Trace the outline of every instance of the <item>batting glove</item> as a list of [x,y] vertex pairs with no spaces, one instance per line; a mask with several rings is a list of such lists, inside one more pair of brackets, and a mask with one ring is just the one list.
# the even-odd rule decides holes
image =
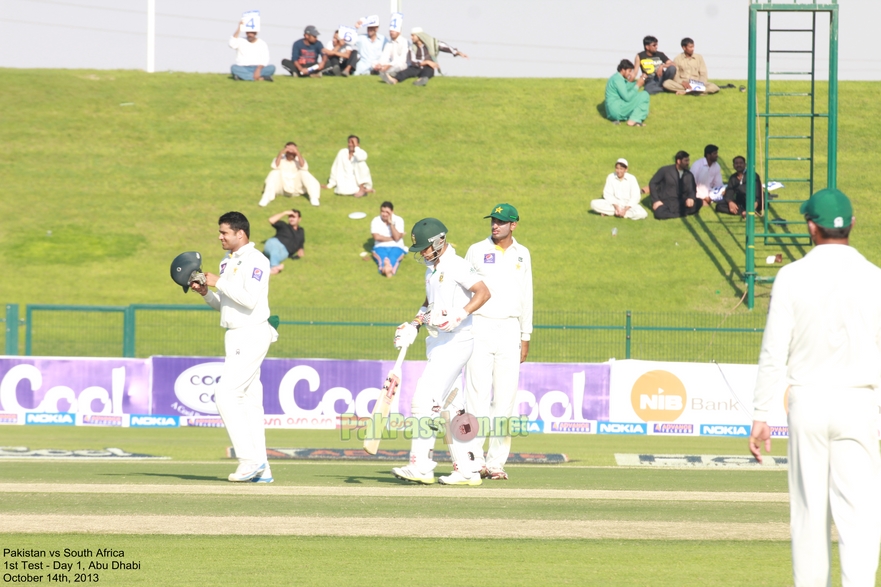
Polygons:
[[395,348],[400,348],[411,345],[415,342],[418,332],[417,328],[413,325],[409,323],[402,323],[396,330],[394,341]]
[[452,311],[445,317],[445,321],[438,325],[439,329],[446,332],[450,332],[457,328],[461,323],[469,314],[463,307]]

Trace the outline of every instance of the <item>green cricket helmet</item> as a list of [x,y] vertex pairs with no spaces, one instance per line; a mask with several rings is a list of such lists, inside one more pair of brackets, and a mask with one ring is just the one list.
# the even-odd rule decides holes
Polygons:
[[201,272],[201,256],[199,252],[185,252],[178,255],[172,262],[170,270],[173,281],[182,287],[184,292],[188,292],[192,274]]
[[[440,255],[444,246],[447,229],[442,222],[434,218],[426,218],[416,223],[411,231],[411,238],[412,246],[409,247],[409,251],[415,254],[417,259],[427,264],[431,264],[435,262]],[[433,249],[434,255],[429,258],[424,258],[420,253],[429,247]]]

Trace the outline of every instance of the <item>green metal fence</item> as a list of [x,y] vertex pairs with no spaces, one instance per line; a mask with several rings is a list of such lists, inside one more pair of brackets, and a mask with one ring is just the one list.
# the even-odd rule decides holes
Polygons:
[[[529,359],[538,362],[602,362],[611,358],[698,362],[756,363],[766,315],[750,312],[728,315],[691,313],[536,311]],[[27,305],[22,321],[18,320],[18,305],[6,305],[6,353],[45,356],[99,356],[147,357],[152,355],[223,356],[223,344],[218,313],[207,306],[134,304],[129,306],[91,306]],[[393,359],[392,339],[395,327],[412,316],[398,309],[304,308],[272,308],[280,316],[279,341],[270,348],[270,357],[357,359]],[[421,336],[409,354],[410,358],[424,357],[424,342]],[[20,347],[18,322],[24,331],[24,349]]]

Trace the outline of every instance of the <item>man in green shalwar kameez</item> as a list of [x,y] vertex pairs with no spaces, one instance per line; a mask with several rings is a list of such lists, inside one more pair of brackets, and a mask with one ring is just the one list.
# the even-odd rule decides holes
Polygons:
[[628,126],[642,126],[649,113],[649,94],[639,89],[645,84],[645,75],[632,82],[628,81],[634,67],[633,63],[625,59],[618,64],[617,72],[608,81],[605,91],[605,107],[607,118],[615,122],[627,120]]

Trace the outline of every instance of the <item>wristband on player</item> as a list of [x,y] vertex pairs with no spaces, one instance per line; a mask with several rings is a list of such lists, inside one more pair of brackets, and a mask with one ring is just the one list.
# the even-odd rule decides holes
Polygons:
[[427,319],[428,308],[425,306],[421,306],[414,319],[411,323],[418,330],[421,326]]

